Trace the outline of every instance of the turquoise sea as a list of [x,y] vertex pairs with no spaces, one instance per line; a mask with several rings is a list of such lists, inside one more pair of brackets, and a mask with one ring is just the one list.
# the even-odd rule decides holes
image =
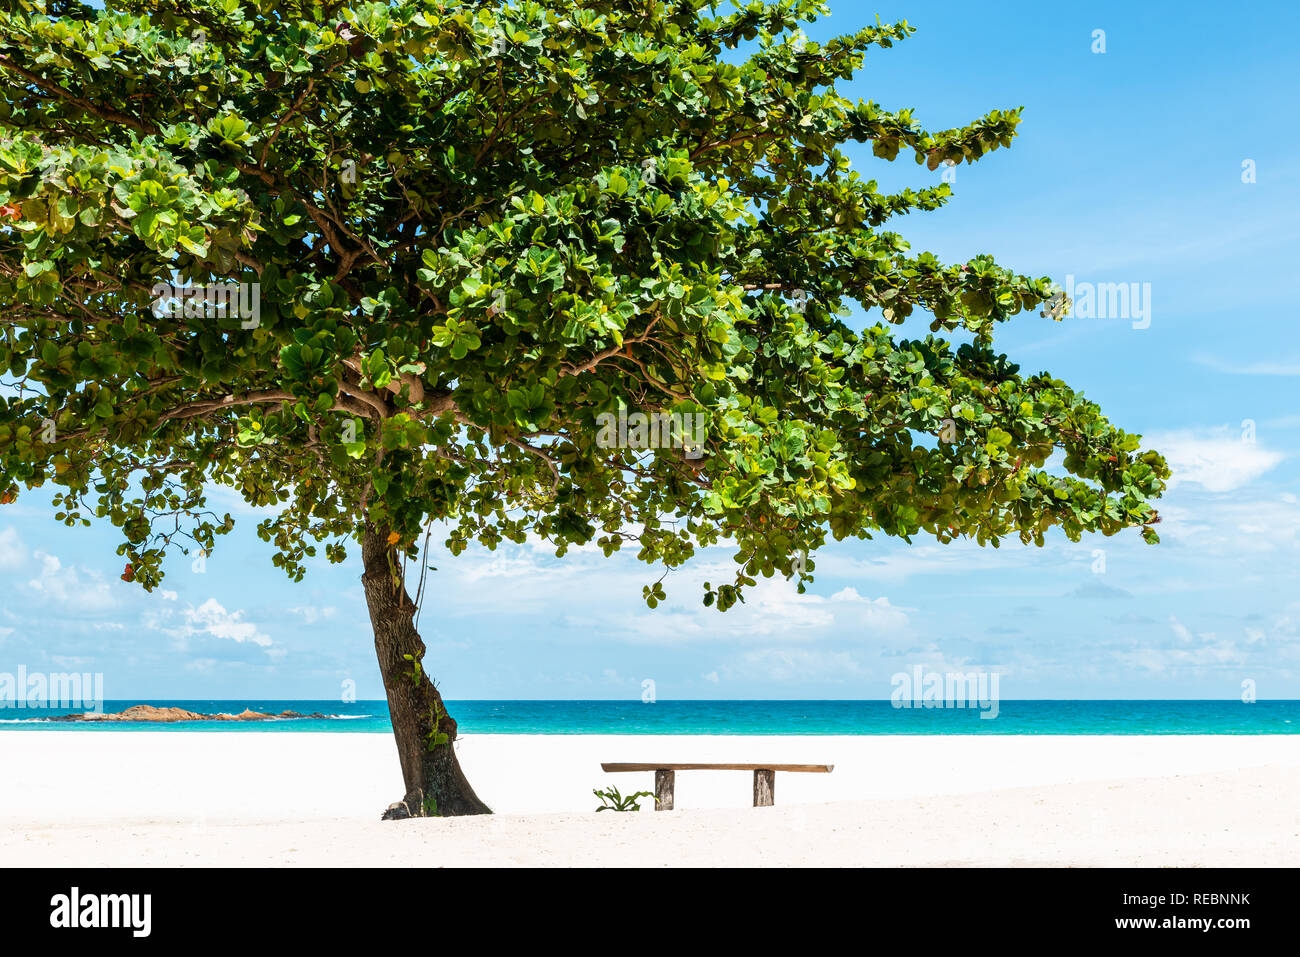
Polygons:
[[[653,703],[620,700],[548,701],[449,701],[446,705],[464,733],[543,734],[723,734],[752,735],[1007,734],[1300,734],[1300,701],[1144,700],[1051,700],[1001,701],[996,719],[982,719],[977,709],[897,708],[888,700],[663,700]],[[0,706],[0,730],[209,731],[214,733],[339,732],[386,733],[390,731],[385,701],[221,700],[153,700],[105,701],[104,711],[114,712],[139,703],[179,707],[199,713],[282,712],[322,713],[329,717],[253,722],[195,722],[175,724],[51,722],[49,716],[72,713],[72,709],[23,709]]]

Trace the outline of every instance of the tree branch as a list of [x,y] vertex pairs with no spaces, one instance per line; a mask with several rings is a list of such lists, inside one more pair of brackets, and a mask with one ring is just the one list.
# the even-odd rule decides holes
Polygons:
[[281,390],[264,390],[240,395],[230,394],[221,399],[192,401],[165,412],[159,416],[159,424],[174,419],[184,419],[200,416],[213,411],[231,408],[241,405],[257,404],[269,402],[292,402],[297,400],[295,396]]

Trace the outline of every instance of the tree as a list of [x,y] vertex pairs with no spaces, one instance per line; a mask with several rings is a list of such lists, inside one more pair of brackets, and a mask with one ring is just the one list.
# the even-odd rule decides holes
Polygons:
[[[511,4],[420,0],[348,4],[321,0],[107,0],[104,12],[67,0],[25,0],[0,16],[0,303],[0,364],[9,377],[0,405],[0,496],[53,483],[57,518],[72,526],[106,518],[123,531],[124,578],[154,589],[170,552],[210,548],[234,523],[208,509],[207,490],[222,484],[277,512],[257,528],[295,582],[319,546],[336,563],[355,542],[412,813],[486,812],[455,761],[456,725],[427,673],[413,612],[423,603],[424,547],[435,522],[452,552],[538,536],[564,551],[594,541],[608,554],[634,544],[639,559],[671,569],[718,542],[735,548],[735,579],[706,586],[703,602],[726,611],[761,574],[812,578],[812,554],[832,536],[1042,541],[1053,525],[1070,538],[1137,527],[1150,542],[1167,465],[1061,380],[1022,370],[992,346],[995,324],[1030,310],[1060,318],[1069,308],[1049,280],[1015,275],[985,256],[948,266],[883,227],[892,217],[945,204],[946,183],[887,195],[850,168],[844,146],[864,142],[884,161],[908,153],[931,171],[1011,144],[1021,111],[995,111],[964,128],[927,133],[911,115],[838,95],[872,47],[888,48],[913,32],[906,21],[815,44],[799,28],[827,11],[822,0],[781,0],[720,10],[701,0],[544,0]],[[916,312],[930,333],[904,339],[892,328]],[[665,596],[658,582],[644,590],[651,608]]]

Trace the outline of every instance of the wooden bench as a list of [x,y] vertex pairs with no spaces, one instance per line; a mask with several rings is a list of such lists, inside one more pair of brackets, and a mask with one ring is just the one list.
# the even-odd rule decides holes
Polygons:
[[602,770],[608,772],[655,771],[655,809],[659,811],[671,810],[674,806],[675,772],[681,770],[744,770],[753,771],[753,807],[773,806],[775,771],[830,773],[834,765],[810,764],[682,763],[601,763]]

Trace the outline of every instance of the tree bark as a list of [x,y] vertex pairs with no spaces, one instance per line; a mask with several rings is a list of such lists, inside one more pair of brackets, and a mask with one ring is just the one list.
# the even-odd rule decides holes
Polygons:
[[454,748],[458,725],[446,711],[441,697],[422,665],[426,649],[413,623],[416,608],[403,583],[400,552],[389,544],[389,529],[368,524],[362,539],[363,574],[362,579],[406,792],[402,801],[409,816],[445,816],[492,813],[477,796],[459,767]]

